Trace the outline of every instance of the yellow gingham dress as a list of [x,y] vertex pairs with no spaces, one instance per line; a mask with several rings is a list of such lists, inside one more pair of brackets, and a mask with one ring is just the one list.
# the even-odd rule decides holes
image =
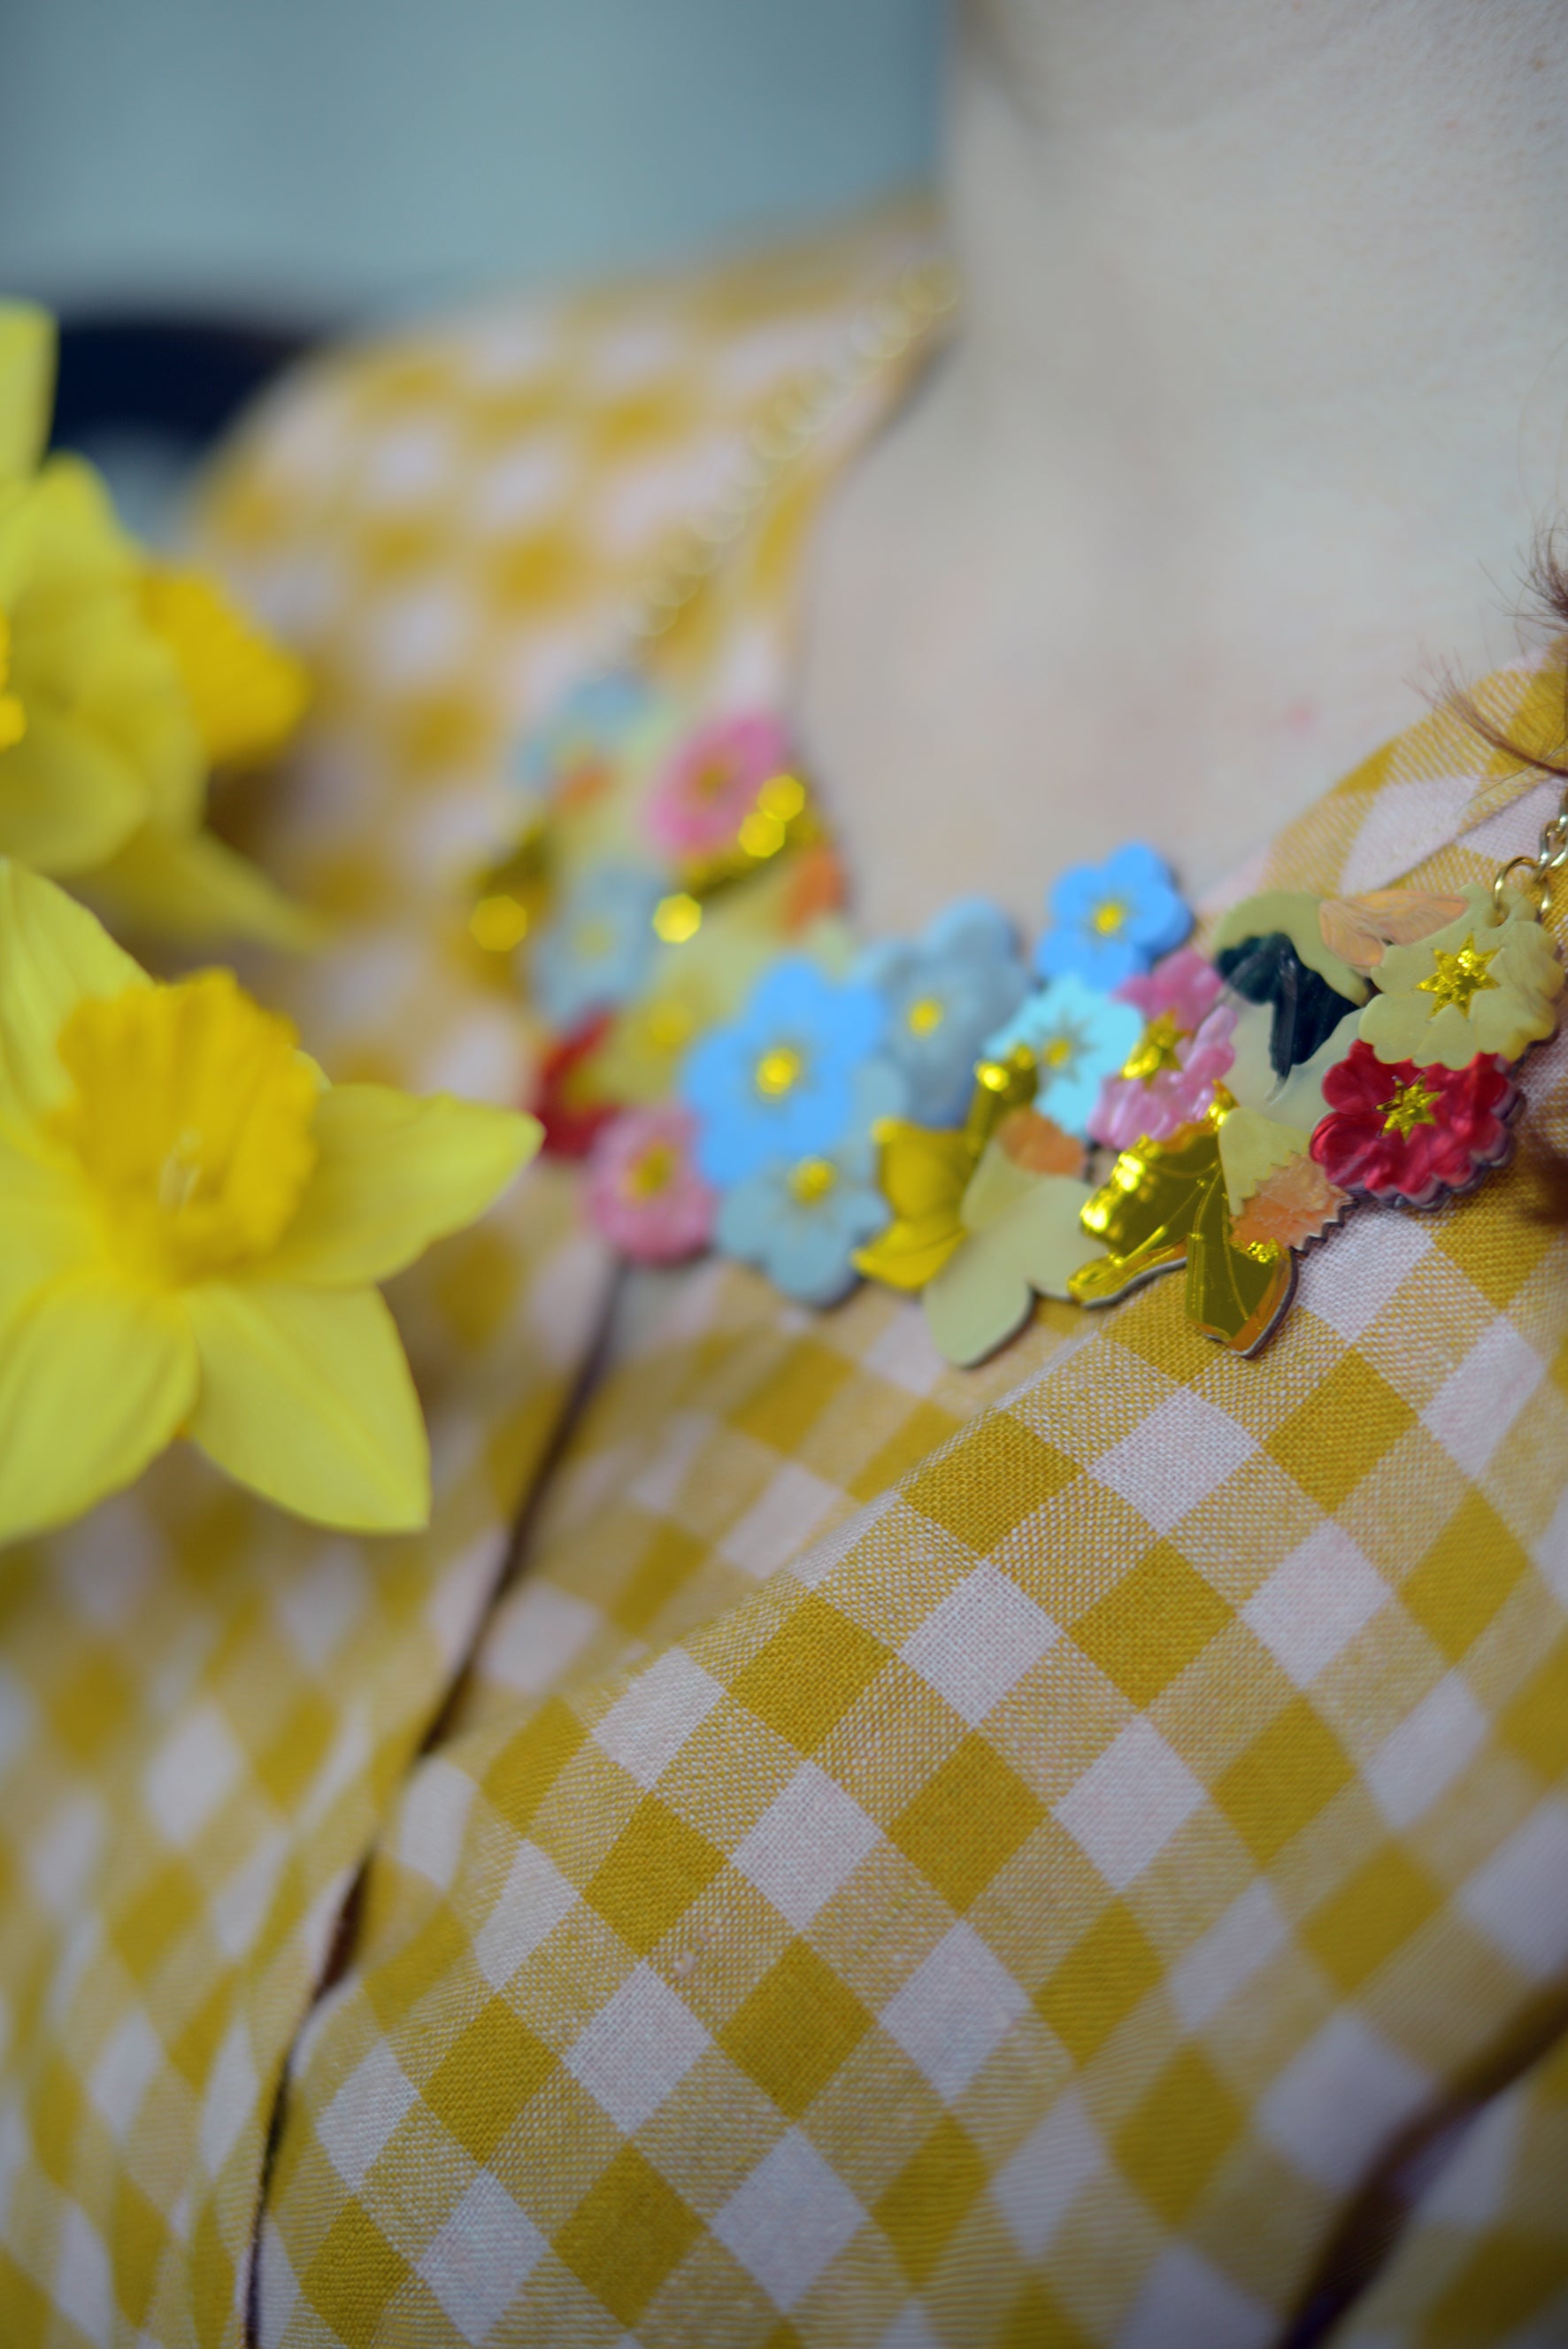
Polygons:
[[[1366,2349],[1568,2340],[1568,1235],[1535,1222],[1518,1171],[1429,1215],[1368,1207],[1306,1259],[1295,1309],[1260,1361],[1238,1361],[1190,1331],[1173,1283],[1091,1319],[1055,1307],[978,1371],[942,1364],[913,1302],[869,1287],[830,1314],[802,1312],[743,1268],[710,1262],[672,1281],[663,1317],[594,1375],[614,1275],[562,1169],[547,1165],[392,1291],[431,1424],[438,1498],[427,1536],[360,1542],[287,1521],[181,1454],[67,1533],[0,1560],[0,2344],[696,2349],[1263,2349],[1295,2339]],[[896,215],[779,257],[612,294],[500,305],[314,365],[268,404],[212,487],[209,544],[319,673],[310,738],[255,817],[268,863],[338,925],[319,968],[258,973],[334,1073],[509,1097],[527,1050],[518,1010],[470,949],[459,879],[505,829],[504,746],[585,663],[674,524],[704,508],[779,383],[836,354],[923,234]],[[1532,844],[1543,802],[1535,781],[1439,716],[1380,751],[1274,843],[1248,886],[1460,885]],[[809,499],[896,387],[871,388],[758,528],[669,658],[693,689],[723,700],[775,688]],[[1563,678],[1520,667],[1483,688],[1493,716],[1550,739]],[[1532,1129],[1568,1142],[1568,1052],[1553,1046],[1526,1069]]]

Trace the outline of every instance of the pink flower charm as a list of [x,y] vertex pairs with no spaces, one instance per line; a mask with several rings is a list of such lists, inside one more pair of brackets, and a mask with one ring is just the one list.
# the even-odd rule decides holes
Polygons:
[[696,1122],[681,1104],[666,1104],[622,1112],[599,1133],[590,1154],[585,1191],[591,1222],[624,1255],[635,1262],[670,1264],[696,1253],[709,1243],[718,1196],[697,1173],[691,1154]]
[[1142,1038],[1119,1075],[1106,1080],[1088,1126],[1091,1138],[1121,1152],[1143,1139],[1164,1141],[1184,1125],[1201,1121],[1212,1103],[1214,1083],[1228,1072],[1233,1059],[1234,1008],[1221,1000],[1224,983],[1210,963],[1193,948],[1184,947],[1169,955],[1150,972],[1129,979],[1116,991],[1117,999],[1128,1001],[1143,1012],[1147,1025]]
[[700,730],[673,758],[646,803],[646,823],[654,844],[677,864],[718,857],[733,848],[748,818],[754,813],[762,787],[789,769],[789,745],[784,729],[770,716],[758,712],[720,719]]

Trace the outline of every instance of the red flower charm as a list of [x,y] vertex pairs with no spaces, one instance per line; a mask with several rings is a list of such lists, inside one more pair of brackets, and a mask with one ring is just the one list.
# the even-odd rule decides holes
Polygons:
[[1346,1060],[1328,1071],[1322,1091],[1330,1111],[1311,1136],[1311,1154],[1332,1182],[1347,1191],[1416,1206],[1428,1206],[1445,1195],[1467,1189],[1506,1156],[1511,1141],[1507,1123],[1520,1098],[1506,1064],[1498,1055],[1480,1054],[1461,1070],[1380,1061],[1368,1044],[1357,1040]]
[[593,1095],[591,1080],[592,1057],[610,1030],[611,1015],[602,1013],[588,1019],[549,1046],[539,1066],[535,1093],[528,1105],[543,1125],[542,1153],[567,1160],[585,1158],[600,1131],[618,1111],[620,1103]]

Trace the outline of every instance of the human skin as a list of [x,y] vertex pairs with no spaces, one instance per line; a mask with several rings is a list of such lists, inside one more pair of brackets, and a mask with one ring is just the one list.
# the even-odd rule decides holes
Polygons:
[[818,528],[804,596],[796,717],[850,848],[869,928],[905,927],[961,890],[985,888],[1033,920],[1047,877],[1132,835],[1161,843],[1198,892],[1237,865],[1381,740],[1419,716],[1448,669],[1474,676],[1515,653],[1522,566],[1533,532],[1566,503],[1561,450],[1568,416],[1568,0],[963,0],[954,24],[944,204],[963,293],[958,333],[879,439],[847,470]]

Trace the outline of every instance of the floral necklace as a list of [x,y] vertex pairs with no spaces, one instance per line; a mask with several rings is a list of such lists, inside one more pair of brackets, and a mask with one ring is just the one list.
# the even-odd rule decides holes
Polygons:
[[825,1309],[866,1278],[920,1298],[936,1346],[954,1364],[977,1362],[1016,1332],[1042,1296],[1104,1307],[1153,1276],[1184,1267],[1188,1319],[1242,1354],[1261,1347],[1289,1303],[1300,1255],[1363,1200],[1424,1207],[1469,1189],[1509,1154],[1522,1055],[1554,1031],[1564,974],[1542,923],[1551,874],[1568,861],[1568,803],[1494,884],[1447,895],[1401,888],[1336,899],[1280,891],[1245,900],[1222,917],[1207,956],[1189,942],[1194,920],[1158,854],[1139,843],[1060,876],[1030,952],[998,906],[974,897],[949,905],[916,937],[858,947],[841,916],[842,874],[777,720],[751,712],[686,731],[681,711],[637,677],[617,673],[582,688],[525,750],[525,771],[578,849],[562,861],[546,819],[487,881],[472,925],[495,950],[509,926],[547,1038],[536,1108],[555,1154],[585,1158],[588,1216],[628,1259],[669,1264],[707,1248],[758,1268],[791,1299]]
[[[867,1278],[921,1299],[937,1348],[957,1365],[983,1360],[1028,1320],[1040,1296],[1099,1307],[1181,1266],[1188,1319],[1227,1348],[1255,1352],[1288,1307],[1300,1256],[1363,1200],[1423,1207],[1471,1187],[1509,1154],[1522,1056],[1554,1031],[1564,973],[1542,926],[1552,874],[1568,864],[1568,793],[1532,858],[1515,859],[1491,885],[1447,895],[1400,888],[1330,900],[1276,891],[1226,913],[1206,957],[1189,943],[1194,919],[1159,854],[1139,843],[1060,876],[1029,953],[999,907],[979,898],[950,905],[915,938],[860,947],[843,917],[844,877],[820,812],[775,716],[748,710],[699,725],[624,658],[583,682],[522,746],[517,768],[531,807],[511,853],[482,876],[469,926],[486,956],[515,965],[543,1031],[538,1098],[549,1153],[585,1160],[588,1216],[628,1260],[672,1264],[708,1248],[759,1268],[791,1299],[826,1309]],[[650,585],[630,630],[634,657],[690,603],[784,470],[846,400],[951,306],[951,281],[924,268],[870,315],[843,367],[799,389],[758,427],[740,486]]]

